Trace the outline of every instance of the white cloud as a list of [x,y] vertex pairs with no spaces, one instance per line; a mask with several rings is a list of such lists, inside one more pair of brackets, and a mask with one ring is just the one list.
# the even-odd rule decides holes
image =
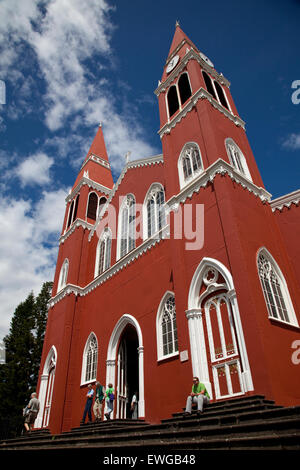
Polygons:
[[22,186],[35,184],[42,185],[46,184],[50,182],[50,169],[54,162],[53,158],[47,156],[45,153],[40,152],[29,157],[22,162],[20,164],[16,169],[15,172],[21,181]]
[[[0,61],[1,79],[6,81],[9,89],[15,91],[13,101],[9,100],[3,109],[9,119],[20,119],[34,110],[38,119],[43,121],[52,134],[38,140],[40,147],[23,160],[13,158],[20,151],[12,149],[11,155],[0,150],[0,167],[5,170],[2,175],[17,175],[22,185],[47,185],[56,167],[51,150],[56,147],[55,159],[70,157],[70,165],[83,160],[97,129],[98,122],[103,121],[103,130],[112,167],[117,173],[123,168],[125,152],[130,151],[132,159],[150,156],[157,152],[147,142],[141,122],[136,114],[135,104],[126,102],[126,84],[120,84],[111,47],[111,37],[114,27],[109,15],[112,9],[106,0],[0,0]],[[12,314],[18,303],[25,299],[32,288],[37,294],[43,281],[53,279],[58,245],[57,241],[61,228],[65,207],[65,189],[49,192],[44,191],[38,201],[0,197],[0,215],[2,223],[0,251],[0,340],[3,331],[7,331]],[[0,115],[0,126],[4,129],[6,124]],[[122,93],[118,93],[113,87],[122,87]],[[16,169],[11,169],[13,161],[18,163]],[[8,189],[8,182],[3,188]],[[119,102],[114,101],[117,95]]]
[[2,229],[0,251],[0,339],[7,333],[14,310],[19,303],[25,299],[31,290],[38,294],[44,281],[53,280],[58,246],[58,240],[64,215],[66,190],[62,189],[55,192],[43,193],[41,199],[34,205],[31,200],[0,199],[0,216],[2,223]]
[[300,134],[292,133],[286,138],[282,145],[283,145],[284,148],[292,150],[300,150]]
[[[3,55],[2,62],[3,68],[13,74],[16,69],[13,65],[23,63],[21,54],[25,43],[34,56],[39,70],[38,76],[42,76],[46,85],[46,92],[43,97],[43,106],[44,120],[49,129],[55,132],[65,127],[68,120],[73,119],[67,123],[72,127],[72,132],[82,133],[81,124],[93,127],[102,121],[112,168],[118,172],[123,166],[123,156],[130,149],[133,159],[147,157],[158,151],[148,144],[138,116],[134,117],[136,110],[133,104],[124,103],[127,94],[119,93],[118,97],[122,96],[122,104],[115,101],[116,91],[109,88],[112,84],[108,82],[103,71],[111,71],[116,78],[114,86],[124,88],[125,84],[121,84],[117,77],[110,41],[114,26],[109,16],[112,8],[105,0],[21,0],[4,0],[0,5],[0,39],[2,34],[3,44],[8,41],[8,52]],[[34,88],[31,79],[18,98],[23,102],[22,110],[26,108],[25,104]],[[117,103],[122,112],[117,110]],[[19,74],[15,79],[20,81]],[[38,9],[41,4],[44,9]]]

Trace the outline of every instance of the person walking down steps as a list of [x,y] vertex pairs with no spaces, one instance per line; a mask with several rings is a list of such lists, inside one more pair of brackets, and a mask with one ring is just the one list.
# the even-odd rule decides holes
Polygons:
[[111,418],[111,414],[113,411],[113,405],[115,397],[114,392],[113,386],[110,382],[110,384],[108,384],[108,387],[105,394],[106,394],[106,398],[107,412],[106,411],[105,416],[109,421]]
[[95,417],[96,422],[101,421],[102,417],[102,407],[104,399],[104,389],[102,385],[98,382],[96,382],[95,402],[94,403],[93,410]]
[[94,391],[91,384],[89,384],[88,387],[88,391],[86,396],[87,398],[85,407],[81,424],[85,424],[86,417],[88,414],[88,418],[89,422],[92,422],[92,415],[91,410],[93,401]]

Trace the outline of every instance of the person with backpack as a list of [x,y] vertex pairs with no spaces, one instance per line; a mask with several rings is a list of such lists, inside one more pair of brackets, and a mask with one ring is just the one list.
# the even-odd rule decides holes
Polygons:
[[106,397],[107,412],[105,413],[105,417],[109,420],[112,418],[110,416],[113,411],[113,404],[115,397],[114,393],[113,384],[109,383],[108,386],[108,387],[105,393]]

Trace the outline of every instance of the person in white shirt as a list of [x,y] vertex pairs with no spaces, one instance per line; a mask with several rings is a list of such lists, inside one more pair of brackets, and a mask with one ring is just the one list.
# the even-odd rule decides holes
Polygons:
[[92,415],[91,410],[93,401],[94,391],[91,384],[89,384],[88,387],[88,391],[86,396],[87,398],[85,407],[81,424],[85,424],[86,416],[88,415],[89,422],[92,422]]

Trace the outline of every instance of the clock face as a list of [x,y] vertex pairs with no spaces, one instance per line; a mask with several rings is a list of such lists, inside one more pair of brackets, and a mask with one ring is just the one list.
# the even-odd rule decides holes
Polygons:
[[206,55],[201,52],[200,53],[200,57],[211,67],[215,66],[214,65]]
[[179,61],[179,56],[177,55],[173,57],[169,63],[167,67],[166,72],[169,73],[173,70]]

